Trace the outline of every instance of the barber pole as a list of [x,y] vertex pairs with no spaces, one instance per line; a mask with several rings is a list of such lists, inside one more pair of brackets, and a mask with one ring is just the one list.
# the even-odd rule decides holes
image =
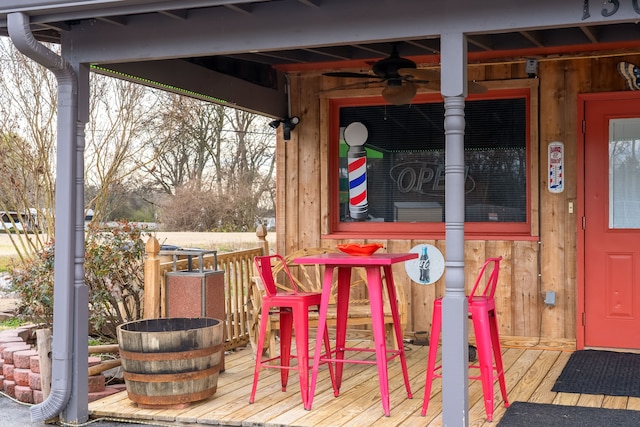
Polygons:
[[354,122],[345,128],[344,135],[345,142],[350,146],[347,152],[349,187],[349,210],[351,218],[357,220],[363,220],[367,219],[368,213],[367,185],[367,164],[366,151],[363,146],[368,136],[368,132],[366,128],[362,123]]
[[366,151],[361,147],[350,147],[348,151],[348,165],[349,187],[349,204],[350,216],[354,219],[366,219],[368,212],[367,187],[366,163]]

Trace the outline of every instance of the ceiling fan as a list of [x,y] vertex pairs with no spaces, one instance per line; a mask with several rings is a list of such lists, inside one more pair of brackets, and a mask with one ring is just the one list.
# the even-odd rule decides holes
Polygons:
[[[351,89],[375,87],[379,85],[383,87],[381,95],[388,102],[395,105],[409,104],[417,92],[418,86],[436,91],[440,91],[440,74],[437,70],[418,69],[416,63],[409,59],[400,57],[397,50],[397,44],[393,44],[391,55],[372,64],[371,73],[341,72],[327,72],[322,74],[325,76],[347,78],[366,78],[370,81],[341,86],[333,89]],[[472,93],[482,93],[486,91],[486,87],[474,82],[469,82],[468,90]]]

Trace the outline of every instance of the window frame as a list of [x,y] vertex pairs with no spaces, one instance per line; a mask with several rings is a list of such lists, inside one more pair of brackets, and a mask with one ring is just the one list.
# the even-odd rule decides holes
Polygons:
[[[445,235],[445,222],[341,222],[339,213],[340,209],[339,190],[339,147],[340,107],[347,107],[383,105],[387,102],[380,96],[328,97],[326,107],[328,119],[327,151],[328,217],[328,233],[322,237],[343,239],[348,238],[366,239],[371,238],[422,239],[443,239]],[[538,195],[537,156],[538,150],[537,133],[531,129],[537,129],[537,89],[537,83],[526,79],[524,85],[520,82],[510,82],[514,87],[489,89],[486,93],[469,95],[466,101],[525,98],[527,184],[526,205],[526,222],[464,222],[465,239],[475,239],[498,240],[502,238],[512,240],[536,240],[538,232]],[[418,94],[414,99],[414,103],[443,102],[440,93]]]

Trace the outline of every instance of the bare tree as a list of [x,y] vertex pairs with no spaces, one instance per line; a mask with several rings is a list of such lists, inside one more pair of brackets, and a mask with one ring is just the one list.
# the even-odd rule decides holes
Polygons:
[[[239,110],[219,107],[204,103],[196,103],[190,115],[190,122],[178,126],[189,131],[181,142],[180,160],[192,165],[183,169],[203,172],[184,176],[190,179],[175,186],[166,184],[162,187],[171,189],[170,195],[166,198],[161,214],[161,220],[166,228],[181,230],[211,230],[232,231],[251,229],[260,211],[272,209],[274,200],[275,139],[273,133],[263,131],[268,127],[266,118]],[[198,163],[207,158],[209,163]],[[209,157],[203,157],[206,152]]]
[[163,145],[154,138],[154,112],[158,104],[159,93],[143,86],[112,78],[93,74],[91,80],[92,92],[90,110],[90,121],[87,126],[86,139],[86,183],[92,190],[92,196],[87,205],[93,207],[95,214],[94,220],[108,219],[111,212],[115,210],[123,193],[121,189],[127,188],[129,184],[134,187],[145,178],[142,174],[147,166],[154,161],[157,154],[163,152]]
[[[57,84],[52,73],[18,52],[8,40],[3,38],[0,43],[0,142],[4,155],[0,161],[0,210],[16,212],[26,218],[26,222],[37,223],[42,234],[12,233],[13,242],[21,257],[42,248],[44,241],[54,239],[55,192],[56,112]],[[96,213],[95,220],[107,217],[119,202],[118,195],[130,188],[137,188],[143,169],[162,149],[153,132],[158,91],[114,78],[92,74],[90,116],[86,131],[86,181],[89,189],[87,203]],[[58,47],[51,44],[50,49],[56,51]]]
[[[95,210],[94,220],[107,219],[115,212],[122,212],[122,198],[131,194],[148,194],[148,188],[159,188],[169,197],[168,208],[161,213],[166,223],[172,214],[180,213],[183,217],[173,223],[181,229],[216,229],[235,230],[252,227],[259,212],[272,209],[274,205],[275,138],[272,131],[267,131],[267,118],[195,99],[159,91],[102,75],[92,74],[90,116],[86,131],[85,169],[87,205]],[[56,126],[56,83],[52,74],[17,52],[7,40],[1,40],[2,78],[0,82],[0,144],[10,154],[0,160],[0,210],[21,212],[36,217],[44,235],[15,235],[15,246],[21,245],[25,252],[41,249],[43,236],[52,239],[54,231],[55,134]]]
[[44,68],[18,53],[6,39],[1,39],[0,46],[1,77],[0,82],[0,132],[3,155],[0,164],[0,208],[4,211],[15,211],[33,225],[37,222],[44,235],[20,233],[12,234],[12,241],[21,258],[42,247],[43,239],[53,237],[54,188],[55,184],[55,135],[57,88],[54,76]]
[[156,162],[145,169],[166,194],[175,194],[176,189],[189,183],[190,187],[197,191],[202,191],[203,177],[208,168],[213,167],[214,176],[219,168],[221,153],[221,132],[224,119],[224,107],[191,98],[165,92],[162,96],[162,107],[158,116],[160,119],[156,127],[156,141],[161,142],[162,150],[156,148]]
[[251,113],[235,109],[227,111],[227,123],[232,129],[228,146],[231,151],[226,157],[229,161],[228,166],[224,171],[224,178],[226,182],[226,194],[235,195],[233,204],[236,209],[236,216],[241,226],[248,226],[252,225],[260,210],[271,209],[275,206],[275,183],[274,179],[275,165],[275,140],[273,134],[262,131],[267,128],[266,119]]

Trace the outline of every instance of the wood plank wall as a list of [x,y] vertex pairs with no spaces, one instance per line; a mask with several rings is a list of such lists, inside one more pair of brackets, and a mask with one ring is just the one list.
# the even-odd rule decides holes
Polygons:
[[[576,234],[580,229],[575,213],[569,213],[568,205],[577,201],[577,148],[579,143],[577,94],[627,90],[616,70],[616,63],[622,60],[640,64],[640,56],[614,53],[586,57],[566,58],[539,58],[538,74],[532,89],[537,95],[537,103],[532,106],[531,116],[532,130],[532,197],[533,233],[540,240],[468,240],[465,245],[465,269],[468,288],[474,284],[476,273],[485,259],[492,256],[503,256],[497,300],[501,335],[548,339],[575,339],[576,331],[576,270],[578,252]],[[283,141],[280,133],[277,148],[278,165],[277,180],[277,252],[287,253],[302,247],[332,247],[344,241],[322,238],[329,230],[327,146],[328,142],[328,111],[325,91],[350,81],[323,78],[320,72],[291,74],[291,112],[302,119],[289,141]],[[408,302],[408,331],[430,330],[433,299],[444,294],[444,278],[429,287],[412,283],[402,266],[394,266],[396,283],[403,288]],[[484,82],[492,88],[522,87],[522,81],[531,81],[525,72],[525,59],[498,63],[469,66],[469,78]],[[548,143],[559,140],[565,144],[565,191],[555,195],[547,191],[546,170]],[[420,243],[434,244],[445,254],[445,240],[388,240],[383,242],[388,252],[403,252]],[[546,307],[543,300],[544,291],[556,291],[558,304],[554,307]],[[368,89],[360,91],[341,91],[340,96],[359,96],[375,94],[377,90]]]

